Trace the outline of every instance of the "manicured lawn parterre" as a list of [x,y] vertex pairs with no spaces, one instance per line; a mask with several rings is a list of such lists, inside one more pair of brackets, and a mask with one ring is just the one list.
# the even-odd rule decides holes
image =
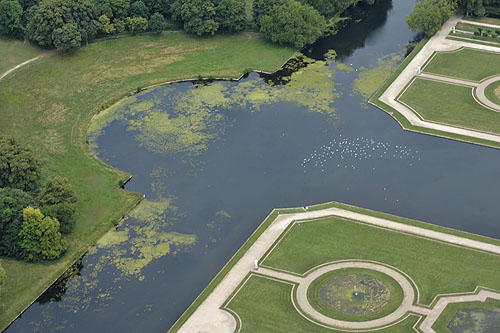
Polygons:
[[486,87],[485,92],[486,97],[491,101],[495,103],[500,105],[500,80],[498,81],[493,83]]
[[402,270],[414,280],[420,291],[420,304],[430,305],[436,294],[473,291],[478,285],[500,290],[500,256],[484,253],[423,238],[371,226],[354,221],[337,217],[331,217],[308,222],[294,224],[280,240],[278,244],[269,254],[262,264],[269,267],[296,273],[303,274],[312,268],[321,264],[345,259],[360,259],[381,262]]
[[500,26],[500,19],[495,18],[491,17],[481,17],[467,16],[469,17],[464,17],[463,19],[468,21],[475,22],[483,23],[487,24],[491,24]]
[[447,39],[459,41],[465,41],[469,43],[494,47],[500,47],[500,38],[494,38],[490,36],[486,37],[482,36],[476,36],[472,34],[465,33],[459,32],[454,33],[456,34],[450,33],[447,38]]
[[58,55],[41,59],[22,68],[0,81],[0,133],[14,136],[22,143],[31,146],[43,163],[45,177],[57,174],[68,178],[78,195],[78,218],[74,232],[69,238],[70,248],[64,257],[54,262],[30,264],[5,258],[1,262],[9,275],[1,297],[0,308],[0,331],[46,288],[73,262],[77,259],[108,230],[112,227],[115,221],[137,203],[141,195],[120,190],[117,185],[119,180],[128,177],[124,173],[106,166],[95,158],[86,144],[87,130],[91,117],[139,87],[172,80],[199,77],[238,77],[247,69],[275,70],[295,53],[294,49],[274,45],[268,42],[259,34],[252,33],[204,38],[173,32],[157,36],[147,35],[135,37],[127,37],[89,45],[70,55]]
[[473,98],[472,88],[461,86],[420,78],[416,78],[398,99],[413,109],[425,120],[497,134],[500,134],[500,113],[493,111],[482,106]]
[[[237,313],[242,322],[241,332],[290,332],[291,328],[295,332],[333,332],[337,331],[328,328],[324,328],[313,323],[301,316],[293,306],[291,297],[292,285],[253,274],[230,303],[225,307]],[[411,315],[410,317],[393,327],[378,331],[379,332],[411,332],[414,325],[418,319]]]
[[[325,315],[336,319],[355,322],[372,320],[381,318],[395,311],[400,306],[403,299],[403,291],[400,285],[392,278],[382,273],[376,271],[364,269],[342,269],[329,272],[321,276],[312,282],[308,289],[307,293],[308,301],[316,310]],[[320,295],[320,290],[329,280],[343,276],[349,277],[350,273],[354,276],[361,275],[372,277],[386,286],[389,292],[390,298],[380,309],[370,311],[370,307],[374,306],[377,300],[375,296],[371,302],[364,302],[363,307],[364,313],[344,313],[335,311],[322,301]],[[342,295],[351,296],[349,291],[343,290],[339,290]],[[340,300],[336,298],[331,303],[338,305]],[[360,290],[361,284],[356,287]],[[337,285],[338,289],[341,287]]]
[[423,69],[424,72],[447,76],[474,81],[480,81],[491,76],[500,74],[500,53],[477,50],[469,48],[463,48],[459,50],[450,52],[437,52],[426,64]]
[[37,47],[33,46],[29,44],[24,44],[22,41],[0,37],[0,75],[1,75],[8,70],[13,67],[27,60],[37,56],[46,51]]

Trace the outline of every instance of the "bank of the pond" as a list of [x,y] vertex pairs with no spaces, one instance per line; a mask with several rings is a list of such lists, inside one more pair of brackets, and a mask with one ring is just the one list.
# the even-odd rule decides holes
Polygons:
[[127,174],[104,164],[95,157],[86,144],[86,134],[91,118],[100,111],[139,88],[170,81],[201,77],[217,77],[238,78],[244,73],[254,69],[270,72],[275,70],[295,53],[295,49],[276,46],[266,41],[260,34],[246,33],[235,35],[200,38],[181,33],[160,36],[149,35],[123,38],[89,45],[70,55],[57,55],[26,65],[0,81],[0,131],[15,137],[21,142],[31,146],[43,163],[45,176],[62,175],[69,179],[78,195],[78,218],[73,234],[69,236],[70,248],[63,258],[53,262],[31,264],[3,257],[2,264],[7,272],[7,280],[2,295],[0,306],[0,331],[5,328],[55,280],[113,226],[115,222],[139,201],[142,195],[119,190],[118,182],[127,178]]

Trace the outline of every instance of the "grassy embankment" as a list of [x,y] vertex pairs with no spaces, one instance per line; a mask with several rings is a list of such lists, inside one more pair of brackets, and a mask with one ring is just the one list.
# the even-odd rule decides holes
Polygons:
[[0,76],[5,72],[11,68],[25,61],[35,57],[47,51],[22,42],[17,40],[0,37]]
[[[482,139],[475,138],[427,128],[412,125],[404,116],[395,109],[379,100],[385,91],[420,51],[424,47],[428,40],[424,38],[417,46],[394,73],[379,89],[371,98],[369,102],[392,116],[404,129],[421,133],[467,142],[494,147],[500,148],[500,144],[496,142]],[[476,63],[476,67],[488,67],[487,72],[491,73],[490,70],[497,71],[498,73],[498,68],[487,63],[483,63],[478,61]],[[475,59],[467,59],[467,63],[471,63]],[[460,68],[460,65],[452,67]],[[443,104],[442,99],[439,104]],[[482,66],[478,66],[478,64],[483,64]]]
[[[324,328],[313,323],[301,316],[293,306],[291,297],[292,285],[287,283],[283,283],[254,274],[249,279],[241,289],[238,294],[226,307],[238,314],[242,322],[241,332],[291,332],[289,331],[314,333],[319,332],[338,332],[329,328]],[[416,316],[411,316],[395,326],[377,331],[386,333],[405,332],[411,332],[413,327],[418,320]]]
[[[257,324],[256,331],[269,331],[269,327],[276,324],[283,325],[288,329],[287,323],[305,332],[321,331],[321,327],[311,326],[309,321],[303,321],[302,316],[295,317],[296,311],[290,313],[290,294],[291,286],[266,279],[259,286],[250,288],[246,285],[233,300],[244,299],[238,304],[231,302],[228,307],[235,311],[238,310],[241,318],[264,318],[269,317],[272,322],[264,321],[257,323],[253,322],[249,325]],[[172,327],[169,332],[176,332],[199,306],[210,294],[245,253],[270,225],[279,214],[286,214],[303,212],[303,208],[295,208],[291,209],[280,209],[274,210],[269,215],[216,276]],[[500,240],[481,236],[418,221],[335,202],[330,202],[308,207],[306,211],[315,211],[333,207],[344,209],[354,212],[390,220],[396,222],[416,226],[493,244],[500,246]],[[417,319],[413,317],[386,332],[408,332]],[[257,299],[260,289],[264,298],[260,298],[259,306],[255,307],[255,303],[251,299]],[[255,281],[252,276],[248,282]],[[248,302],[247,297],[252,297]],[[351,241],[356,242],[354,237]]]
[[78,217],[74,233],[69,237],[70,247],[65,256],[57,261],[34,264],[3,258],[3,265],[9,276],[0,301],[0,331],[107,231],[112,227],[114,222],[136,204],[141,196],[118,189],[118,181],[127,177],[124,173],[105,165],[93,156],[86,143],[86,132],[92,116],[138,88],[167,81],[199,77],[239,77],[246,69],[275,70],[293,54],[296,50],[270,44],[259,35],[251,33],[207,38],[198,38],[182,33],[167,33],[160,36],[147,35],[136,37],[128,37],[89,45],[70,55],[60,55],[44,58],[22,68],[0,81],[0,132],[14,136],[22,143],[31,146],[43,163],[45,177],[57,174],[68,177],[80,199],[78,203]]

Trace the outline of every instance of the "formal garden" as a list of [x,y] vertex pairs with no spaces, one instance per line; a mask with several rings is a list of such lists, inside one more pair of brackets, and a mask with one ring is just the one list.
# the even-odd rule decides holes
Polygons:
[[[436,316],[428,312],[442,295],[474,292],[478,286],[492,290],[500,290],[499,272],[500,257],[499,253],[488,253],[440,241],[375,226],[356,220],[332,216],[312,220],[296,221],[287,228],[259,261],[259,269],[250,273],[228,299],[222,308],[231,313],[238,323],[238,329],[243,332],[260,331],[285,331],[291,324],[297,331],[318,332],[331,331],[332,327],[325,318],[317,317],[301,303],[301,285],[307,283],[307,302],[320,314],[343,323],[360,324],[389,317],[400,310],[402,315],[378,328],[383,332],[407,332],[420,325],[425,316]],[[495,309],[499,300],[490,299],[486,302],[449,303],[445,310],[437,315],[433,327],[437,332],[445,331],[448,324],[460,309]],[[337,207],[427,229],[429,224],[333,203]],[[438,227],[431,227],[435,230],[500,245],[498,241]],[[392,276],[380,271],[379,265],[403,274],[412,287],[405,286],[396,275]],[[318,270],[335,264],[349,266],[351,262],[353,267],[324,269],[313,278],[307,279]],[[405,312],[401,310],[408,297],[415,290],[415,297]],[[373,269],[354,267],[354,264],[373,265]]]

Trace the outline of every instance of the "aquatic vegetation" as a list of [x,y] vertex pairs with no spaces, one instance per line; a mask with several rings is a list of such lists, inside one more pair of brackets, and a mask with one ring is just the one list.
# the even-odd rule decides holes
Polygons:
[[353,94],[360,94],[366,102],[371,96],[398,67],[402,59],[402,55],[399,53],[394,53],[377,59],[376,65],[367,69],[361,70],[354,82],[353,87]]
[[125,122],[128,130],[134,131],[136,140],[149,151],[161,154],[174,154],[181,153],[191,156],[195,156],[208,149],[208,145],[221,137],[232,123],[234,119],[228,111],[247,109],[253,111],[259,111],[262,105],[280,102],[290,102],[305,106],[311,111],[334,116],[335,110],[331,103],[341,95],[336,90],[337,85],[334,81],[335,71],[329,69],[326,62],[313,60],[300,55],[294,63],[299,69],[286,78],[286,85],[270,86],[257,77],[234,84],[226,82],[216,82],[194,85],[179,95],[169,94],[169,87],[163,87],[135,96],[124,99],[93,118],[88,135],[89,143],[95,148],[97,139],[111,122],[118,120]]
[[338,70],[346,71],[344,72],[348,73],[352,73],[350,72],[354,71],[354,68],[344,63],[340,63],[334,67]]

